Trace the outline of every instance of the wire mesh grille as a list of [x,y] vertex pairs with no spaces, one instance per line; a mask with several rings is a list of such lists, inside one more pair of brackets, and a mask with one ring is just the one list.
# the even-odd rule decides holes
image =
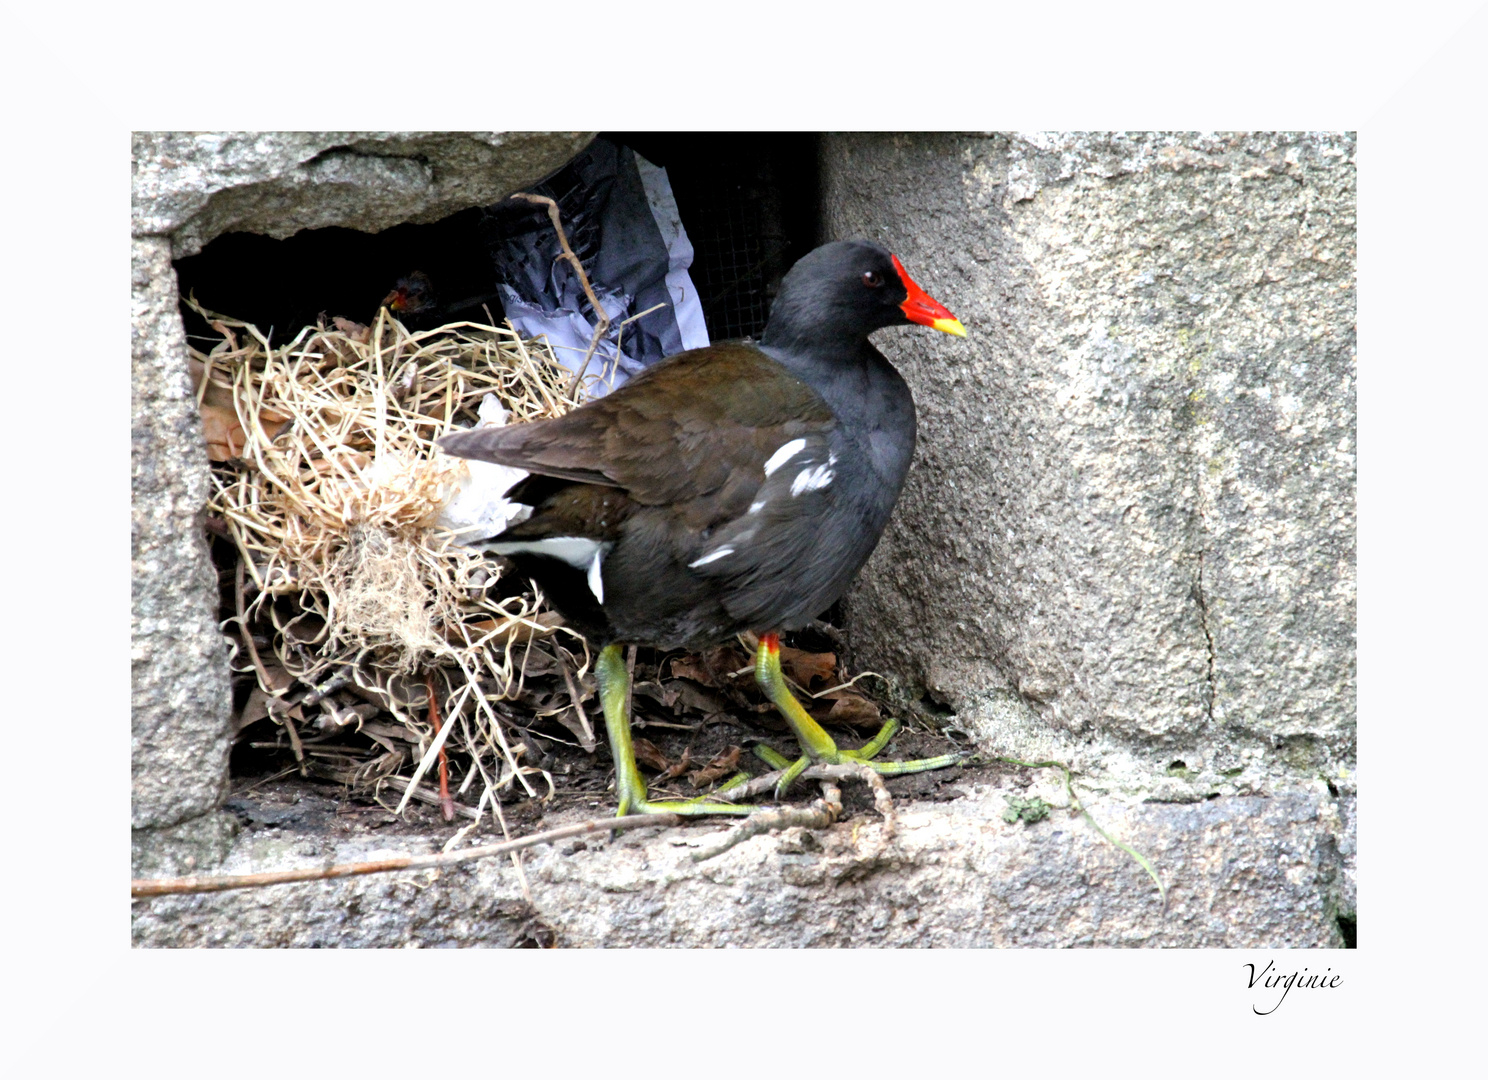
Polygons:
[[770,302],[766,289],[766,260],[760,239],[760,216],[755,205],[744,203],[734,192],[716,191],[715,196],[697,207],[694,222],[687,223],[696,253],[692,274],[700,295],[711,338],[717,340],[760,335],[768,317]]

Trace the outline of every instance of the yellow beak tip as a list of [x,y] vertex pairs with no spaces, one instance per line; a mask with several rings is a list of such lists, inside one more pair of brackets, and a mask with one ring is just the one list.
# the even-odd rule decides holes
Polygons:
[[967,336],[966,331],[958,319],[952,318],[948,319],[941,319],[935,320],[932,324],[932,328],[949,334],[963,338]]

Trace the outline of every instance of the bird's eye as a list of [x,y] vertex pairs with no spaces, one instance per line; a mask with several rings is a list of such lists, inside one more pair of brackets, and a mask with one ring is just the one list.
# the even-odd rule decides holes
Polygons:
[[866,287],[875,288],[880,287],[883,283],[883,278],[877,271],[868,271],[863,273],[862,278],[862,282]]

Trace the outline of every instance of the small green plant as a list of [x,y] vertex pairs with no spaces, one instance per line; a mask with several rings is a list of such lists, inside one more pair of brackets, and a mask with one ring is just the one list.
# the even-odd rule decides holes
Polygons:
[[[1166,886],[1149,861],[1129,845],[1112,837],[1100,826],[1083,806],[1074,790],[1071,770],[1065,764],[1055,761],[1030,762],[1004,757],[991,757],[990,760],[1025,768],[1056,768],[1062,773],[1067,794],[1070,801],[1068,808],[1076,812],[1108,843],[1126,853],[1138,863],[1159,889],[1163,912],[1167,910]],[[1008,797],[1009,811],[1004,814],[1005,820],[1017,820],[1008,818],[1008,813],[1012,812],[1014,799]],[[1048,804],[1043,804],[1047,814]],[[1031,801],[1043,802],[1037,799]]]
[[1015,796],[1004,796],[1008,805],[1003,814],[1003,820],[1012,825],[1021,820],[1028,825],[1049,817],[1051,806],[1038,796],[1028,799]]

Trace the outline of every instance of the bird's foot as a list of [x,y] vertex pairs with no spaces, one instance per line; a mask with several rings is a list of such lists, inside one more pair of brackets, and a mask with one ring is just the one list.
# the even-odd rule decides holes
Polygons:
[[756,807],[728,803],[707,801],[707,796],[685,801],[650,801],[643,796],[639,798],[621,798],[616,817],[635,815],[671,813],[686,816],[724,815],[745,816],[755,811]]
[[672,801],[649,801],[647,787],[637,768],[630,726],[629,705],[629,677],[619,644],[609,644],[602,649],[596,663],[596,675],[616,772],[617,816],[672,813],[686,816],[723,815],[748,815],[753,808],[722,802],[710,802],[707,795],[690,800]]
[[725,815],[745,816],[753,812],[755,807],[713,800],[715,795],[748,780],[747,774],[737,774],[715,792],[684,800],[650,801],[645,783],[637,772],[619,785],[619,807],[616,816],[671,813],[684,816]]
[[[761,636],[756,658],[756,679],[791,727],[805,753],[792,764],[771,750],[767,752],[779,760],[775,767],[786,769],[776,788],[776,799],[782,798],[788,788],[811,763],[840,764],[851,761],[865,764],[881,775],[902,775],[947,767],[961,761],[964,755],[955,753],[924,759],[900,762],[880,762],[871,760],[885,748],[899,728],[899,722],[891,717],[869,743],[856,750],[843,750],[802,706],[787,686],[780,663],[778,634],[768,633]],[[755,751],[767,761],[772,760],[757,747]]]
[[[880,775],[893,776],[904,775],[949,767],[963,760],[966,755],[958,752],[907,761],[877,761],[873,760],[886,746],[899,729],[899,721],[891,717],[869,743],[855,750],[837,748],[833,742],[830,747],[818,745],[816,761],[825,764],[842,764],[850,761],[865,764]],[[811,754],[804,754],[793,762],[766,745],[760,744],[754,748],[755,754],[773,768],[785,770],[775,789],[776,800],[782,799],[788,789],[813,762]],[[829,744],[831,739],[821,732]]]

